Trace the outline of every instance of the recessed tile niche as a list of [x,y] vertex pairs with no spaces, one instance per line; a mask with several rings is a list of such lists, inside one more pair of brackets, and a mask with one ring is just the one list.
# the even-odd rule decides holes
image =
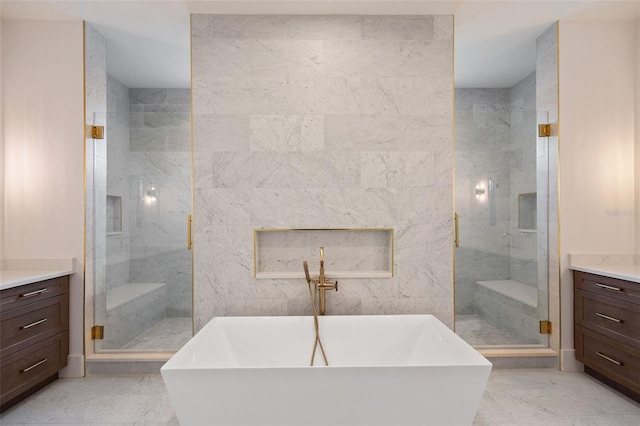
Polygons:
[[521,232],[535,232],[537,227],[536,225],[537,221],[537,194],[535,193],[518,194],[518,230]]
[[255,229],[254,234],[254,278],[304,278],[303,261],[308,262],[311,275],[317,275],[319,269],[320,247],[324,247],[325,272],[328,278],[384,278],[393,276],[393,256],[394,236],[392,228],[363,228],[359,229]]
[[118,196],[107,195],[106,204],[106,229],[107,235],[116,235],[122,233],[122,198]]

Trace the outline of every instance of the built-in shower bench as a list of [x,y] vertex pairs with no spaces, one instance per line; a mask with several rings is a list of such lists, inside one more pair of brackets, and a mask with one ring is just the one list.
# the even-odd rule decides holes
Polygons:
[[537,288],[532,286],[527,285],[517,281],[509,279],[510,280],[499,280],[477,281],[478,286],[481,286],[491,291],[529,306],[535,309],[537,306]]
[[104,333],[103,349],[115,349],[120,348],[125,344],[159,321],[165,318],[167,307],[167,283],[127,283],[107,291],[106,298],[106,319]]
[[538,344],[540,340],[538,311],[537,313],[538,301],[537,288],[514,280],[503,280],[476,281],[477,286],[475,294],[476,302],[476,313],[481,317],[501,330],[505,330],[516,336],[524,343]]

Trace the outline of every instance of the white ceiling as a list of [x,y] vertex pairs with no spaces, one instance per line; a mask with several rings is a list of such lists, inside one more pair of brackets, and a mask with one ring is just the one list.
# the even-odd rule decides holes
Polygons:
[[556,21],[562,19],[632,19],[640,17],[640,0],[569,0],[539,1],[427,0],[387,0],[383,1],[359,0],[338,1],[332,0],[294,0],[282,1],[260,0],[137,0],[133,1],[113,0],[109,1],[93,0],[0,0],[0,14],[3,19],[81,19],[87,21],[107,39],[108,68],[110,73],[129,87],[189,87],[189,15],[195,13],[274,14],[455,14],[455,87],[510,87],[533,71],[535,60],[535,38]]

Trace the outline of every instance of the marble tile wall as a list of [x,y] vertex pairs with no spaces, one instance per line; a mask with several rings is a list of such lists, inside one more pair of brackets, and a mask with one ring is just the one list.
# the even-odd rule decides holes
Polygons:
[[[479,280],[498,280],[510,278],[532,286],[538,285],[537,274],[537,250],[538,234],[518,232],[518,194],[536,192],[536,74],[532,73],[512,87],[504,89],[456,89],[455,159],[456,163],[456,209],[460,215],[460,235],[462,247],[456,249],[456,313],[463,315],[488,311],[477,306],[477,301],[487,299],[488,295],[477,295],[475,282]],[[486,191],[480,198],[476,198],[475,189],[478,185]],[[507,311],[513,307],[502,306],[502,310]],[[491,189],[490,180],[495,186],[495,190]],[[493,322],[499,327],[502,322]]]
[[[455,199],[456,210],[460,216],[460,235],[461,247],[456,249],[456,314],[475,314],[475,281],[508,279],[510,267],[510,149],[510,89],[456,89],[455,115],[455,160],[456,164],[455,183],[456,190]],[[475,189],[478,185],[486,191],[482,198],[476,198]],[[495,190],[489,190],[489,179],[495,184]]]
[[128,182],[130,244],[131,251],[129,277],[131,282],[158,282],[167,284],[167,316],[191,317],[191,252],[186,249],[186,219],[191,210],[191,162],[190,89],[150,89],[130,88],[129,93],[129,159]]
[[510,199],[510,275],[511,279],[536,287],[538,283],[537,276],[537,245],[539,233],[528,233],[519,231],[518,218],[519,205],[518,194],[535,193],[537,190],[537,177],[536,173],[537,159],[537,145],[536,81],[535,71],[515,85],[510,90],[510,188],[511,192]]
[[120,286],[129,282],[129,269],[130,241],[128,216],[129,212],[129,186],[128,182],[129,164],[129,89],[115,78],[107,74],[107,121],[106,125],[107,143],[107,195],[121,197],[122,209],[122,232],[118,234],[114,233],[106,236],[107,271],[107,290]]
[[395,277],[385,279],[342,279],[339,292],[328,295],[328,314],[368,314],[433,313],[448,325],[453,326],[452,242],[452,172],[451,131],[452,121],[453,23],[452,16],[314,16],[192,15],[192,60],[194,151],[194,288],[196,330],[215,316],[238,315],[291,315],[311,313],[304,280],[254,280],[253,275],[253,229],[258,228],[309,228],[388,227],[395,229]]

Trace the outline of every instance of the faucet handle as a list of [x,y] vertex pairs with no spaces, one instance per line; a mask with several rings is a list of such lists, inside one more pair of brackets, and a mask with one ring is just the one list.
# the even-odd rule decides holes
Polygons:
[[338,281],[336,280],[334,285],[335,291],[338,291]]

